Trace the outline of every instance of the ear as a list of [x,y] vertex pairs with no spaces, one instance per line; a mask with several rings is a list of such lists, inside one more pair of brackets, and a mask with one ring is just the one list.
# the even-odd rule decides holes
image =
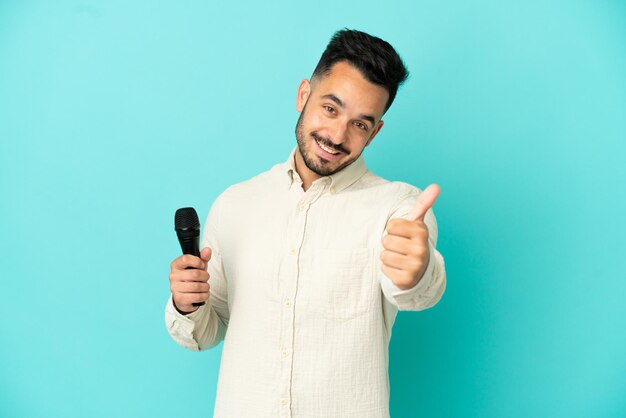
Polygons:
[[296,104],[296,108],[298,112],[302,112],[310,94],[311,90],[311,86],[309,80],[305,79],[301,81],[301,82],[298,88],[297,95]]
[[367,146],[371,143],[374,138],[382,128],[384,124],[384,120],[380,120],[372,133],[365,146]]

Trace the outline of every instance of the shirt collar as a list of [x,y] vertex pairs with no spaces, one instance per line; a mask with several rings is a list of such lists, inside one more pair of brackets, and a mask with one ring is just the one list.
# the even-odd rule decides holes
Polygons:
[[[364,175],[368,171],[362,154],[355,161],[341,170],[329,176],[322,177],[314,182],[321,181],[329,183],[329,189],[331,193],[338,193],[345,189],[351,185]],[[295,146],[291,152],[287,160],[283,165],[283,170],[287,176],[287,184],[290,188],[294,181],[302,182],[299,175],[296,170],[295,165],[295,154],[297,150],[297,146]]]

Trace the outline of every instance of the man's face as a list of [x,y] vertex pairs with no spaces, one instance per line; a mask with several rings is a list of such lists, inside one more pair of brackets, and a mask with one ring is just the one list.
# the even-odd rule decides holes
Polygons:
[[313,80],[310,84],[306,79],[299,86],[296,106],[300,114],[296,128],[297,147],[306,167],[314,177],[330,175],[346,167],[358,158],[383,125],[382,116],[389,96],[387,90],[366,80],[359,71],[347,62],[338,62],[331,69],[330,73],[322,78]]

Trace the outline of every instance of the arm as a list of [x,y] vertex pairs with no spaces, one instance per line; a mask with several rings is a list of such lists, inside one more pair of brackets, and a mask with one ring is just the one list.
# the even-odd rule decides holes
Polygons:
[[224,339],[229,321],[229,315],[227,289],[227,282],[222,261],[222,255],[217,241],[219,234],[218,226],[220,200],[218,198],[210,211],[205,224],[201,246],[205,252],[204,248],[209,247],[212,251],[207,264],[209,292],[207,303],[193,311],[185,313],[179,310],[174,302],[174,294],[168,299],[165,311],[165,323],[169,334],[179,345],[194,351],[198,351],[210,348],[216,345]]
[[[421,192],[414,187],[409,192],[400,198],[396,204],[391,214],[382,238],[383,245],[387,250],[398,242],[398,238],[387,237],[389,229],[393,228],[392,233],[406,236],[412,234],[404,231],[412,231],[417,230],[416,235],[420,244],[408,264],[415,268],[415,275],[409,279],[405,279],[406,273],[392,267],[400,267],[401,261],[398,256],[387,251],[381,251],[382,269],[380,276],[381,287],[386,300],[400,310],[411,310],[416,311],[426,309],[435,305],[440,299],[445,289],[446,283],[446,277],[443,256],[436,250],[437,234],[437,223],[431,207],[436,196],[424,204],[416,201]],[[391,223],[395,219],[402,220]],[[419,259],[421,253],[423,260]]]

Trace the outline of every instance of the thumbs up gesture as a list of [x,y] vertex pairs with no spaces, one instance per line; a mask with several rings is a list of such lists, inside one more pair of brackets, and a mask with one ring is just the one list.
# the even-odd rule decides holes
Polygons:
[[386,227],[387,235],[383,237],[382,242],[384,249],[381,253],[382,271],[399,288],[403,290],[414,287],[422,278],[428,265],[430,258],[428,243],[429,234],[428,229],[424,222],[424,217],[427,211],[432,207],[440,192],[439,186],[431,183],[418,197],[415,205],[409,213],[407,220],[398,218],[389,220]]

